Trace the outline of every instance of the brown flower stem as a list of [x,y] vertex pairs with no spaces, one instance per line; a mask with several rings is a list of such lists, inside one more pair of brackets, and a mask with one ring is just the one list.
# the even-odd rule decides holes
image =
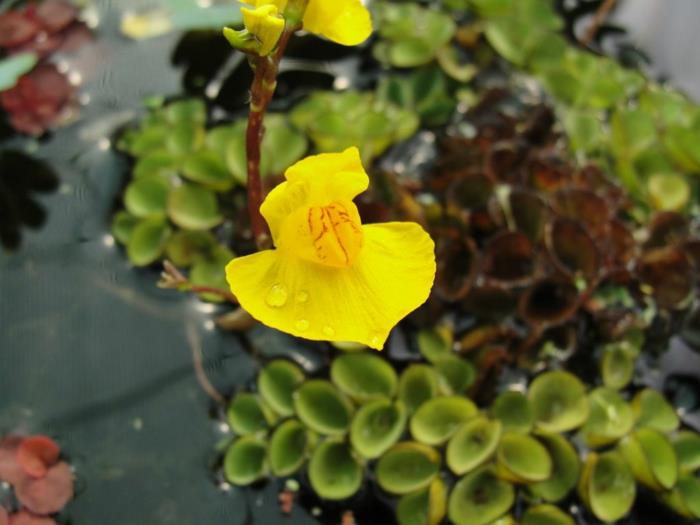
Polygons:
[[169,261],[165,260],[163,264],[163,269],[158,286],[165,289],[175,289],[181,291],[185,291],[199,294],[206,293],[216,295],[229,302],[234,304],[238,304],[238,300],[229,290],[207,286],[197,286],[190,282],[186,276]]
[[253,235],[258,249],[270,248],[271,238],[268,226],[260,212],[260,207],[264,197],[260,170],[261,152],[261,146],[264,135],[264,116],[275,92],[280,62],[291,36],[298,27],[293,26],[285,29],[278,44],[276,52],[270,56],[253,58],[253,65],[255,74],[251,92],[250,110],[246,134],[248,207]]
[[593,20],[582,41],[583,46],[589,46],[595,38],[598,32],[600,27],[616,4],[616,0],[606,0],[595,13]]
[[229,291],[224,289],[217,288],[204,286],[195,286],[190,284],[187,289],[191,292],[199,294],[205,293],[219,296],[221,298],[233,304],[238,304],[237,298]]

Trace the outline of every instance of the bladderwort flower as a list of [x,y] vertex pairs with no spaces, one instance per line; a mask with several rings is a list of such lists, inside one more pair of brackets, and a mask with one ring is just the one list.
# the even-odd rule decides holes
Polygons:
[[434,279],[436,268],[433,241],[420,225],[410,222],[394,222],[363,225],[353,198],[368,188],[369,178],[362,165],[358,149],[353,147],[341,153],[323,154],[306,158],[289,168],[285,174],[286,180],[271,191],[261,206],[261,212],[271,230],[275,248],[232,260],[226,267],[227,281],[242,307],[263,324],[299,337],[314,340],[357,342],[376,349],[382,349],[390,331],[399,321],[428,298]]

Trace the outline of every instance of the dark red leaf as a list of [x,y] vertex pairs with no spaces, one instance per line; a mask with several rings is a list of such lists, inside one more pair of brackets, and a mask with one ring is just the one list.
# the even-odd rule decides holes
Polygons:
[[56,521],[51,518],[43,516],[38,516],[31,513],[25,510],[22,510],[10,516],[9,521],[9,525],[56,525]]
[[0,47],[11,48],[22,44],[30,40],[36,36],[40,29],[36,23],[22,14],[16,11],[9,11],[0,15]]

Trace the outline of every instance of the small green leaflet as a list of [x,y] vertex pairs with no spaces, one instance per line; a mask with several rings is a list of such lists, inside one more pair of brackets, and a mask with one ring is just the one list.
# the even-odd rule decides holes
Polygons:
[[36,54],[27,52],[14,55],[4,59],[0,59],[0,91],[4,91],[14,87],[21,76],[33,69],[39,59]]

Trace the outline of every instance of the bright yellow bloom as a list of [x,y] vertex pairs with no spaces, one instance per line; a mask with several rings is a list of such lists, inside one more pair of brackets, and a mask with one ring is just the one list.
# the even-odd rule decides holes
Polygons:
[[254,9],[242,8],[241,10],[243,17],[244,25],[250,34],[254,35],[260,45],[258,52],[261,56],[266,56],[270,54],[276,46],[284,30],[285,22],[283,18],[279,15],[278,8],[274,5],[263,5]]
[[380,350],[396,322],[427,300],[436,270],[433,240],[417,223],[402,222],[362,225],[357,208],[351,199],[368,188],[369,179],[362,166],[357,148],[351,148],[342,153],[316,155],[303,160],[286,170],[286,180],[270,192],[261,207],[261,212],[269,225],[276,248],[234,259],[226,267],[228,283],[243,308],[264,324],[299,337],[315,340],[358,342]]
[[[305,30],[325,37],[337,43],[348,46],[357,45],[365,41],[370,35],[372,31],[372,23],[369,11],[364,6],[360,0],[309,0],[303,20],[303,26]],[[288,4],[288,0],[248,0],[257,7],[264,5],[275,5],[282,13]]]

